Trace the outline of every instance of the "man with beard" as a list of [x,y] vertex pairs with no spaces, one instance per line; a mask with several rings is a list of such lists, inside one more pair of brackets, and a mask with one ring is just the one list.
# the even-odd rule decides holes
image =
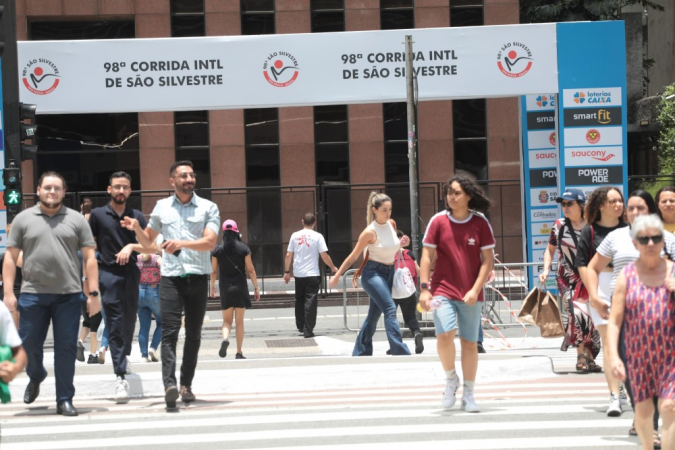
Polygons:
[[72,402],[75,391],[73,384],[75,368],[77,333],[79,327],[80,305],[83,300],[80,263],[77,253],[81,250],[87,280],[84,287],[89,293],[87,304],[89,314],[94,315],[100,311],[100,303],[98,295],[98,271],[95,256],[95,241],[84,217],[77,212],[62,205],[67,183],[59,173],[46,172],[39,179],[37,191],[40,202],[33,207],[25,210],[16,216],[13,222],[7,245],[3,268],[5,302],[10,309],[16,309],[17,301],[13,288],[16,272],[16,264],[20,251],[23,251],[23,279],[18,304],[20,315],[20,335],[28,357],[27,374],[30,380],[24,394],[24,403],[31,404],[40,393],[40,385],[46,378],[47,372],[43,364],[43,346],[51,321],[54,339],[54,372],[56,383],[57,414],[68,416],[78,416]]
[[[162,372],[167,410],[175,409],[179,394],[185,403],[196,401],[191,389],[194,376],[201,339],[202,324],[206,310],[209,276],[212,271],[211,252],[215,247],[220,224],[219,210],[214,203],[200,197],[194,193],[196,178],[191,161],[177,161],[170,168],[170,182],[176,193],[172,196],[158,201],[152,213],[147,228],[143,230],[140,221],[127,217],[123,224],[129,229],[135,231],[141,244],[149,248],[160,232],[166,240],[162,243],[163,255],[160,286],[160,307],[162,319],[162,339],[161,348]],[[176,364],[176,346],[181,324],[181,316],[183,309],[185,313],[185,341],[180,376],[180,393],[178,389],[175,372]]]
[[93,209],[89,219],[91,230],[97,241],[101,294],[106,328],[108,332],[108,344],[117,380],[114,398],[117,403],[123,403],[129,400],[128,390],[129,386],[124,374],[131,373],[128,357],[131,351],[139,298],[140,272],[136,263],[136,252],[142,252],[144,247],[138,244],[134,232],[121,225],[126,218],[132,218],[139,222],[139,229],[145,228],[147,223],[142,213],[127,206],[127,200],[131,192],[131,176],[122,171],[111,174],[107,190],[112,200],[105,206]]

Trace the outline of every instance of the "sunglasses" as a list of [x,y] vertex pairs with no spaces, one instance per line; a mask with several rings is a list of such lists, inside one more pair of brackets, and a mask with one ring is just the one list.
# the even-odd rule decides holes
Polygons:
[[568,202],[562,201],[561,204],[563,208],[568,207],[572,207],[572,206],[577,203],[574,201],[570,201]]
[[654,244],[658,244],[662,242],[663,238],[663,235],[655,235],[653,236],[647,236],[637,237],[636,240],[642,245],[648,245],[650,241],[651,240]]

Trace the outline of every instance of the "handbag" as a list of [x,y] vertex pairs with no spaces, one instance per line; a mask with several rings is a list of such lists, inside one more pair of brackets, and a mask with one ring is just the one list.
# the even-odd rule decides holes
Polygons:
[[397,299],[403,299],[411,297],[416,291],[416,287],[412,275],[406,265],[401,251],[399,251],[395,260],[395,270],[392,288],[392,298]]

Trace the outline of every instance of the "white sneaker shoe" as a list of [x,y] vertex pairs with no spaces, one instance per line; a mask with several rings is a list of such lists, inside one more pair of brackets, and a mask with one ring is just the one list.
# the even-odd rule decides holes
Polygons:
[[611,394],[610,399],[609,406],[606,412],[607,416],[612,417],[618,417],[622,415],[622,410],[619,395]]
[[125,403],[129,401],[129,392],[128,394],[129,387],[128,382],[120,377],[117,377],[117,382],[115,392],[114,399],[116,403]]
[[125,374],[132,374],[131,362],[128,356],[126,358],[126,369]]
[[451,409],[455,405],[456,401],[456,393],[459,387],[460,383],[459,377],[456,374],[455,377],[451,379],[446,379],[446,385],[445,389],[443,393],[442,402],[442,407],[445,409]]
[[156,350],[152,348],[150,348],[148,352],[148,356],[151,361],[154,362],[158,362],[158,359],[156,355]]
[[476,413],[480,412],[481,410],[480,406],[476,402],[474,398],[473,392],[464,392],[462,398],[461,407],[465,412]]
[[619,398],[621,406],[629,406],[630,402],[624,385],[622,382],[620,385],[619,394]]
[[151,361],[148,357],[144,357],[142,358],[143,362],[148,363],[152,362]]

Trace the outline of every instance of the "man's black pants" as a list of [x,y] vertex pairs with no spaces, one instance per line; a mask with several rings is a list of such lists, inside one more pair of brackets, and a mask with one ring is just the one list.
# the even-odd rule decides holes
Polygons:
[[394,299],[395,304],[400,307],[403,317],[405,323],[409,330],[414,334],[420,331],[420,326],[416,315],[417,297],[417,293],[414,293],[413,295],[407,298],[401,299]]
[[99,282],[103,308],[105,309],[106,326],[109,337],[108,343],[112,359],[114,372],[118,376],[123,376],[127,370],[127,357],[131,352],[138,308],[139,296],[140,271],[135,264],[129,264],[126,268],[111,270],[103,265],[99,265]]
[[297,329],[306,332],[312,332],[316,324],[317,310],[317,305],[318,301],[317,297],[320,285],[320,276],[295,278],[295,313]]
[[195,372],[201,340],[202,325],[206,309],[208,289],[208,275],[188,275],[184,277],[161,277],[160,288],[160,313],[162,320],[162,331],[161,352],[163,381],[165,389],[171,386],[177,386],[175,373],[176,369],[176,347],[181,324],[182,311],[185,310],[185,339],[180,378],[180,385],[191,387]]

